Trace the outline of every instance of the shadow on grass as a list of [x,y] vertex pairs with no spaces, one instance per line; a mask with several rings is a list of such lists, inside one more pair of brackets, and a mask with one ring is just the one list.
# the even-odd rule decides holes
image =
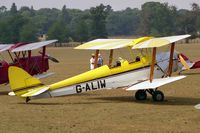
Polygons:
[[199,71],[198,73],[193,72],[187,73],[188,72],[183,72],[179,75],[200,75]]
[[0,91],[0,95],[8,95],[9,92],[7,91]]
[[[58,100],[61,98],[66,97],[66,96],[53,97],[54,100],[55,98],[55,101],[59,101],[57,103],[53,102],[54,103],[50,102],[46,102],[45,98],[43,99],[34,99],[30,100],[27,104],[25,101],[25,100],[24,98],[24,102],[20,102],[16,104],[18,104],[27,105],[25,104],[30,105],[65,105],[80,104],[94,104],[98,102],[93,102],[92,101],[86,102],[73,102],[73,100],[69,101],[67,100],[74,97],[80,96],[78,97],[85,96],[97,96],[100,94],[88,93],[80,93],[82,94],[71,95],[67,96],[68,99],[66,99]],[[47,98],[47,99],[51,99],[52,102],[52,98]],[[105,102],[99,102],[100,103],[107,103]],[[45,102],[42,101],[45,100]],[[60,102],[61,101],[63,102]]]
[[32,102],[30,101],[29,103],[21,102],[16,104],[29,105],[39,105],[39,106],[43,105],[47,106],[45,105],[52,105],[50,106],[54,105],[52,106],[57,105],[85,105],[83,104],[87,105],[90,105],[100,103],[111,103],[109,102],[72,102],[68,103],[70,102],[62,103],[57,102],[59,103],[52,103],[48,102],[50,103],[44,102]]
[[181,105],[179,106],[184,105],[195,105],[199,103],[200,103],[200,98],[196,98],[184,97],[175,97],[169,96],[164,98],[167,99],[162,102],[155,102],[150,98],[152,97],[148,97],[148,99],[143,101],[138,101],[132,97],[127,96],[123,96],[119,97],[115,96],[117,97],[105,97],[91,98],[93,99],[104,100],[108,101],[123,102],[129,102],[129,103],[131,102],[143,104],[147,104],[160,105]]
[[164,98],[166,99],[162,102],[154,102],[151,97],[148,97],[147,100],[141,101],[139,101],[134,98],[130,96],[116,96],[112,97],[95,97],[85,98],[83,99],[88,100],[88,102],[82,101],[84,102],[73,102],[73,100],[64,102],[60,100],[58,100],[58,102],[43,102],[42,101],[36,102],[39,100],[33,100],[28,103],[22,102],[21,102],[17,104],[32,105],[85,105],[83,104],[88,105],[96,104],[105,103],[103,104],[110,103],[135,103],[144,104],[161,105],[163,106],[168,105],[177,105],[181,106],[190,105],[195,105],[200,103],[200,98],[182,97],[177,97],[169,96]]

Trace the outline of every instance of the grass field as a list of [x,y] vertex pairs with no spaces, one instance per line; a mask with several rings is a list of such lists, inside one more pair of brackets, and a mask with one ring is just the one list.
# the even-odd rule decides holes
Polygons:
[[[160,88],[165,94],[166,98],[164,102],[158,103],[153,102],[150,96],[149,96],[147,101],[139,102],[136,101],[133,96],[134,92],[128,92],[122,89],[97,91],[70,96],[45,99],[34,100],[27,104],[25,104],[23,100],[17,97],[11,97],[6,94],[10,91],[8,86],[1,86],[0,91],[0,133],[42,133],[46,132],[50,133],[69,132],[77,133],[82,132],[89,133],[87,132],[98,133],[104,132],[107,133],[118,133],[147,132],[157,133],[166,132],[174,133],[177,132],[187,132],[200,133],[200,110],[197,110],[193,107],[200,102],[200,69],[198,70],[193,70],[183,73],[188,77],[184,79],[162,87]],[[89,58],[92,51],[74,50],[71,48],[48,48],[48,53],[60,60],[60,64],[50,63],[50,71],[56,73],[56,74],[48,78],[42,80],[44,84],[48,84],[67,78],[85,71],[89,69]],[[200,59],[200,44],[179,44],[176,48],[187,55],[193,60]],[[115,58],[119,55],[122,57],[127,57],[128,53],[124,50],[118,50],[115,54]],[[103,52],[103,58],[108,57],[109,52]],[[106,63],[108,60],[104,59]]]

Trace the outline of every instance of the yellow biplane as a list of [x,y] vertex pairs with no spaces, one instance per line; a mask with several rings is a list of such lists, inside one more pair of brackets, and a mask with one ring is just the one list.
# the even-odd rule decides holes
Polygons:
[[[190,35],[179,35],[177,36],[162,37],[156,38],[148,37],[144,37],[136,39],[98,39],[88,42],[77,47],[74,49],[96,50],[95,69],[86,72],[53,84],[49,85],[44,85],[42,82],[28,74],[28,73],[21,69],[16,67],[9,67],[9,75],[10,87],[13,92],[10,92],[9,95],[15,95],[24,99],[28,102],[29,100],[43,98],[47,98],[59,96],[69,95],[81,93],[89,91],[107,89],[112,89],[122,87],[126,87],[126,91],[136,91],[135,96],[136,100],[143,100],[147,99],[147,93],[151,94],[154,101],[164,101],[164,94],[157,88],[166,84],[185,78],[185,76],[171,76],[172,72],[176,72],[178,70],[179,66],[188,68],[187,67],[183,58],[179,59],[181,56],[175,50],[175,42],[190,37]],[[132,55],[134,50],[142,49],[143,51],[136,60],[132,62],[128,62],[126,59],[120,60],[120,64],[114,67],[111,65],[113,61],[113,53],[115,49],[119,49],[122,48],[128,48]],[[100,50],[105,50],[110,51],[109,61],[108,65],[105,65],[97,68],[97,56]],[[170,48],[169,52],[161,52],[157,53],[157,48],[161,47],[169,44]]]

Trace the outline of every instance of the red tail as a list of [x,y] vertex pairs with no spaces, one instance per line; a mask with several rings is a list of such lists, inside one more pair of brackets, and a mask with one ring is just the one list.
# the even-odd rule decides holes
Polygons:
[[185,61],[190,61],[188,57],[181,53],[180,55],[182,56]]
[[[189,69],[193,69],[200,68],[200,61],[195,61],[191,68]],[[192,63],[194,62],[190,61],[188,57],[181,53],[181,55],[184,59],[184,60],[188,62]]]
[[190,68],[193,69],[200,68],[200,61],[196,61],[192,67]]

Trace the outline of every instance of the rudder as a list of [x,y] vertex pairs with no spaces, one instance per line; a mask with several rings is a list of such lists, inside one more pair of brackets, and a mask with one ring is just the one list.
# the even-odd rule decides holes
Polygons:
[[12,67],[9,67],[8,74],[10,86],[11,90],[17,95],[20,96],[26,93],[27,93],[27,89],[30,88],[43,85],[41,81],[36,78],[32,76],[22,69],[14,66],[10,66]]

